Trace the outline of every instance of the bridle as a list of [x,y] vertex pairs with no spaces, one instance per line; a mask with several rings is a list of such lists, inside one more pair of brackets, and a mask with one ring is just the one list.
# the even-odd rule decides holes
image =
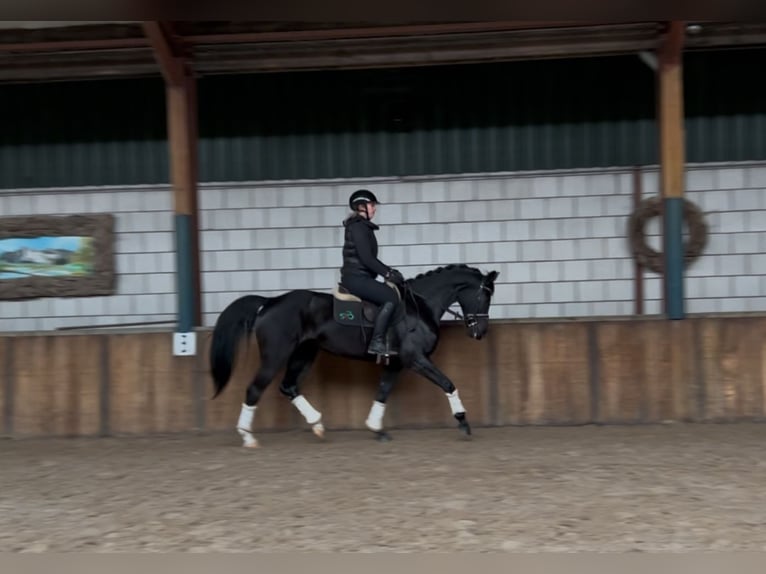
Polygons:
[[[478,318],[489,318],[489,313],[468,313],[464,316],[458,312],[447,307],[446,311],[458,319],[463,320],[466,327],[470,330],[472,335],[474,338],[478,336]],[[476,298],[478,302],[482,290],[487,291],[491,296],[492,290],[482,281],[477,290]]]
[[[470,330],[473,337],[476,338],[478,335],[478,322],[479,318],[489,318],[489,313],[466,313],[465,317],[461,313],[448,308],[444,311],[460,320],[464,321],[465,326]],[[476,297],[478,301],[482,291],[485,291],[491,295],[493,291],[490,287],[485,284],[483,279],[482,281],[477,289]],[[413,294],[418,294],[405,282],[404,289],[408,290]]]

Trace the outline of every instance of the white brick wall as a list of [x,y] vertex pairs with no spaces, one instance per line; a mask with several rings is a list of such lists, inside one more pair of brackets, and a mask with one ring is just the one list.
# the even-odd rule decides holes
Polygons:
[[[440,264],[459,262],[501,270],[492,317],[565,317],[589,315],[626,315],[633,311],[633,264],[625,237],[627,220],[632,207],[632,174],[627,170],[611,170],[550,173],[495,174],[482,176],[350,182],[311,182],[310,186],[277,184],[217,186],[203,192],[203,241],[206,295],[206,324],[211,325],[226,303],[248,291],[275,293],[302,286],[329,292],[338,275],[346,197],[359,186],[369,186],[385,204],[379,210],[381,258],[410,276]],[[709,213],[711,240],[705,256],[689,270],[687,281],[690,311],[766,310],[766,260],[766,220],[766,166],[689,166],[688,175],[689,197]],[[661,280],[653,272],[645,272],[645,307],[648,313],[661,312]],[[248,217],[241,225],[252,230],[249,240],[236,241],[230,232],[238,221],[234,204]],[[658,193],[658,171],[647,170],[643,177],[644,198]],[[659,247],[659,224],[655,220],[647,227],[652,245]]]
[[0,191],[0,212],[3,216],[112,212],[116,218],[116,235],[115,252],[117,272],[117,294],[113,296],[78,298],[47,298],[23,301],[0,301],[0,331],[52,330],[63,327],[175,320],[176,310],[175,283],[176,262],[174,252],[172,197],[167,187],[156,189],[134,188],[123,189],[41,190]]
[[706,212],[710,228],[710,238],[707,256],[688,271],[686,285],[690,297],[689,312],[733,312],[766,310],[766,168],[762,165],[753,167],[701,168],[693,170],[688,177],[688,197],[694,201]]
[[[625,236],[627,220],[632,208],[632,174],[626,169],[592,171],[498,174],[428,178],[206,185],[200,189],[203,306],[206,325],[211,326],[222,309],[237,296],[252,292],[275,294],[300,287],[329,292],[338,278],[347,196],[360,186],[371,187],[384,203],[379,210],[381,259],[409,276],[446,263],[461,262],[501,272],[492,311],[492,318],[562,317],[631,314],[633,309],[633,263]],[[164,187],[157,189],[89,190],[68,193],[32,191],[0,194],[0,209],[6,214],[114,211],[118,221],[117,257],[119,294],[114,297],[80,299],[48,299],[25,302],[0,302],[0,330],[46,329],[62,325],[163,320],[175,319],[175,264],[170,191]],[[688,166],[687,177],[688,196],[707,213],[711,237],[705,255],[687,271],[686,286],[689,312],[766,311],[766,164]],[[647,313],[661,312],[661,280],[649,270],[644,275]],[[658,172],[647,168],[642,179],[644,198],[658,193]],[[659,224],[654,220],[647,226],[651,244],[659,248]]]

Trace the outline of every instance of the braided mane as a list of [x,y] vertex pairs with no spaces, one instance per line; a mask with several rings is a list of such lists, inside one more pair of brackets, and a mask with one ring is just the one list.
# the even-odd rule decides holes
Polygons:
[[449,264],[419,274],[414,277],[407,280],[407,284],[419,279],[435,275],[452,270],[462,270],[471,271],[480,274],[482,273],[478,268],[471,267],[465,264]]

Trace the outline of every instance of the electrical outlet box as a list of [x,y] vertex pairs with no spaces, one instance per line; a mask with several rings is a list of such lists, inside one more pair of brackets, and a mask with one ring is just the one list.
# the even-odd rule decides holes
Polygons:
[[196,332],[175,332],[173,335],[173,354],[176,356],[192,356],[196,354]]

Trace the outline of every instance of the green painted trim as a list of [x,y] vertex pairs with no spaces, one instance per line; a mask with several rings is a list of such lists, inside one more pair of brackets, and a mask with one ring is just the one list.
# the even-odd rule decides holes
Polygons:
[[665,279],[666,312],[669,319],[683,319],[685,314],[684,305],[684,260],[683,229],[684,197],[665,197],[664,202],[664,227]]
[[189,332],[193,330],[194,316],[194,285],[192,271],[191,216],[186,214],[175,214],[177,272],[178,332]]

